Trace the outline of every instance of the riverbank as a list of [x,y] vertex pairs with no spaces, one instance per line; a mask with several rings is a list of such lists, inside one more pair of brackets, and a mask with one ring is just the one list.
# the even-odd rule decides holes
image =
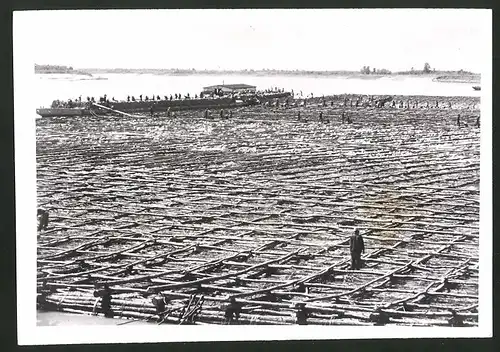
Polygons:
[[478,84],[482,81],[480,75],[445,75],[443,76],[439,76],[433,79],[438,82],[451,83],[463,83]]

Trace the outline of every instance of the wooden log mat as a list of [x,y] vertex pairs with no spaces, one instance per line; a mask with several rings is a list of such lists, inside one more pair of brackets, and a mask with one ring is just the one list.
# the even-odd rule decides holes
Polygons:
[[[387,324],[477,326],[479,234],[479,164],[480,130],[471,123],[479,114],[477,98],[395,97],[396,101],[419,100],[419,108],[343,107],[343,97],[326,97],[327,106],[321,106],[321,98],[315,98],[305,107],[273,107],[257,106],[238,109],[233,119],[203,119],[198,112],[182,111],[177,117],[57,118],[37,119],[37,196],[39,205],[50,212],[49,228],[38,233],[38,291],[45,299],[45,308],[91,312],[94,304],[93,285],[107,283],[112,291],[112,310],[121,310],[121,317],[157,319],[152,298],[162,294],[168,298],[166,308],[186,304],[192,295],[205,296],[200,313],[190,318],[203,323],[224,324],[225,308],[233,297],[242,310],[241,324],[293,324],[301,302],[308,313],[308,324],[361,325]],[[357,227],[365,237],[364,267],[351,271],[348,239]],[[457,127],[456,115],[469,116],[469,127]],[[164,323],[189,322],[178,313],[174,313]],[[341,124],[342,110],[352,118],[352,123]],[[319,111],[329,123],[319,121]],[[296,119],[299,110],[303,121]],[[436,98],[441,106],[434,108]]]

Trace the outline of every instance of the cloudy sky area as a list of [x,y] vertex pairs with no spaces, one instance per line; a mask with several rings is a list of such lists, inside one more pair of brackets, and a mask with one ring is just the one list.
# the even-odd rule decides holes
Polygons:
[[75,68],[184,68],[207,69],[263,69],[358,70],[365,65],[393,70],[421,69],[426,61],[435,69],[480,71],[484,57],[484,36],[491,31],[484,16],[491,16],[486,10],[353,10],[323,9],[319,10],[147,10],[39,11],[14,14],[14,26],[17,20],[30,39],[33,61],[39,64],[52,64],[69,65]]

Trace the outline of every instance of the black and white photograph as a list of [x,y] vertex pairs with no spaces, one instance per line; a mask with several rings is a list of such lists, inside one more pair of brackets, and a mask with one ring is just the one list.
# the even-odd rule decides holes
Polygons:
[[437,337],[488,337],[492,335],[492,233],[491,122],[492,11],[485,9],[261,9],[131,10],[16,10],[13,17],[17,257],[18,343],[23,345],[79,343]]

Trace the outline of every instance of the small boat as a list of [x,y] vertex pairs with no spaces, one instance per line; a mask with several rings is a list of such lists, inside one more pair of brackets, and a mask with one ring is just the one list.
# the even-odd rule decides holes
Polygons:
[[479,86],[473,86],[472,88],[477,91],[480,91],[481,89],[481,87]]

